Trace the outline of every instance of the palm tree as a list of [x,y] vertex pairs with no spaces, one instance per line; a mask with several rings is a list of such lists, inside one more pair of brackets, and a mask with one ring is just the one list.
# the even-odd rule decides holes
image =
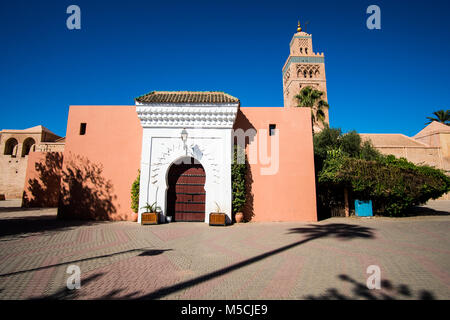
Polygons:
[[[308,86],[304,88],[295,97],[298,101],[298,107],[306,107],[311,108],[311,118],[313,126],[315,122],[319,122],[324,123],[326,117],[325,113],[325,109],[328,109],[329,107],[328,103],[322,99],[324,93],[311,87]],[[314,133],[314,127],[313,130]]]
[[432,113],[437,117],[427,117],[428,121],[429,120],[426,124],[429,124],[433,122],[434,121],[442,123],[448,125],[450,125],[450,110],[445,110],[447,111],[442,110],[438,110],[438,111]]

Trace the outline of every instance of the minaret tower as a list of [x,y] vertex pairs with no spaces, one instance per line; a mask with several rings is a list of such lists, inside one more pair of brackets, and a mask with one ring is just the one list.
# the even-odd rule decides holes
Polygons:
[[[292,107],[296,107],[298,102],[295,96],[299,93],[302,88],[309,86],[325,93],[321,98],[327,102],[327,95],[324,56],[324,53],[314,53],[312,43],[312,35],[302,31],[299,21],[297,30],[290,43],[290,54],[282,69],[283,81],[284,107],[288,108]],[[325,110],[326,118],[324,123],[329,123],[328,110]],[[323,127],[323,124],[315,124],[315,126]]]

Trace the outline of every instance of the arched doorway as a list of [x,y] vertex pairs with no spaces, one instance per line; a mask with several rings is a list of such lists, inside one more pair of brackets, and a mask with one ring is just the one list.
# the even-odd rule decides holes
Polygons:
[[7,140],[5,144],[4,155],[8,155],[15,156],[17,151],[18,142],[15,138],[11,138]]
[[171,165],[168,173],[167,210],[167,216],[171,216],[174,221],[193,221],[204,222],[205,218],[205,203],[206,193],[204,187],[206,177],[204,167],[200,164],[195,162],[194,158],[186,157]]
[[23,143],[22,152],[22,157],[29,155],[30,151],[34,151],[35,140],[33,138],[29,137],[30,138],[25,139]]

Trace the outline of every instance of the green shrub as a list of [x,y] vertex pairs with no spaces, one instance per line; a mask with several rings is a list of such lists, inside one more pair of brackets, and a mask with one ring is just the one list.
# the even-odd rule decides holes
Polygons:
[[314,136],[314,151],[317,180],[317,200],[319,211],[329,212],[333,208],[342,207],[344,202],[344,189],[348,190],[353,198],[373,200],[374,208],[389,215],[400,215],[412,206],[423,204],[429,200],[437,198],[449,191],[449,178],[443,171],[427,166],[416,165],[404,159],[398,159],[393,156],[385,156],[373,147],[370,141],[362,141],[358,133],[353,131],[346,134],[342,133],[340,129],[326,127],[323,131]]
[[383,156],[379,151],[375,149],[370,141],[364,141],[361,146],[359,154],[359,158],[367,160],[377,160],[383,158]]
[[370,141],[365,141],[363,142],[359,134],[355,131],[351,131],[345,134],[342,133],[341,129],[326,127],[319,133],[315,134],[313,138],[314,146],[314,153],[316,173],[318,174],[322,169],[324,161],[327,159],[329,152],[333,153],[337,150],[344,155],[349,157],[370,160],[375,160],[382,157],[381,153],[373,147]]
[[140,170],[136,179],[132,184],[131,191],[131,208],[135,214],[136,213],[137,213],[139,209],[139,199],[140,179]]
[[[246,189],[245,178],[247,171],[247,167],[245,155],[245,150],[238,146],[235,146],[234,149],[233,160],[231,169],[232,181],[232,210],[234,214],[240,211],[244,205],[246,201]],[[240,160],[238,163],[238,155]]]
[[347,133],[342,135],[339,140],[342,150],[344,153],[351,157],[358,157],[360,156],[361,148],[361,143],[362,143],[360,135],[355,131],[351,131]]
[[349,188],[354,195],[362,199],[371,199],[389,215],[396,216],[403,214],[405,210],[413,206],[422,204],[431,199],[435,199],[450,191],[450,179],[443,171],[427,166],[418,166],[404,159],[397,159],[393,156],[382,157],[374,161],[354,158],[346,156],[330,156],[325,161],[322,169],[318,176],[319,185],[341,192],[343,188]]

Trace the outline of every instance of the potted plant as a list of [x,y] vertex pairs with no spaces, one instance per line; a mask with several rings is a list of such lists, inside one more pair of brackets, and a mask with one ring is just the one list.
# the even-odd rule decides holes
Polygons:
[[138,175],[134,182],[133,182],[131,190],[131,206],[132,212],[131,217],[131,221],[136,222],[138,221],[139,198],[140,178],[140,171],[138,171]]
[[153,224],[158,224],[159,218],[160,207],[156,205],[155,201],[151,206],[147,201],[147,203],[144,207],[140,208],[145,210],[144,214],[143,212],[141,218],[141,223],[142,225]]
[[216,210],[215,212],[211,212],[209,216],[209,225],[212,226],[225,226],[226,224],[226,214],[222,212],[222,211],[219,205],[215,201],[216,205]]
[[243,222],[244,218],[244,216],[242,212],[240,211],[238,211],[235,215],[235,217],[236,223],[240,223]]

